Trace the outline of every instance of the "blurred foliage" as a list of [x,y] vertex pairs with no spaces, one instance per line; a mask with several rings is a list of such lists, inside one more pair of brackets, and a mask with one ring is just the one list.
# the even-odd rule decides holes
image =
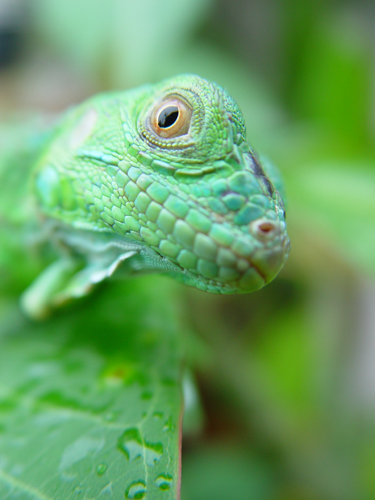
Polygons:
[[293,251],[278,280],[253,296],[216,297],[181,288],[185,304],[185,320],[201,337],[189,346],[189,357],[196,371],[205,417],[205,428],[201,435],[191,434],[185,439],[182,478],[182,500],[237,497],[276,500],[369,500],[375,497],[375,316],[375,145],[374,52],[375,11],[372,1],[300,1],[220,0],[108,1],[55,2],[38,0],[12,3],[25,15],[21,16],[25,43],[22,56],[0,74],[0,110],[35,108],[56,111],[94,92],[111,88],[125,88],[184,72],[195,72],[224,86],[236,99],[245,114],[249,142],[279,166],[284,176],[288,195],[288,221]]

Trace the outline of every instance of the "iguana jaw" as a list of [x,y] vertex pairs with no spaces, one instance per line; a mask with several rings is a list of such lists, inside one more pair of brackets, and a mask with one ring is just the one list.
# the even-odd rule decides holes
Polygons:
[[[121,276],[154,272],[165,273],[171,275],[184,284],[213,293],[229,294],[234,293],[247,293],[259,289],[276,277],[287,258],[290,244],[289,239],[284,231],[285,223],[273,223],[273,230],[268,232],[264,237],[264,241],[255,249],[253,253],[245,257],[239,253],[236,255],[236,261],[232,267],[222,266],[218,278],[212,278],[202,275],[199,270],[195,271],[183,267],[173,260],[150,248],[142,242],[137,242],[112,232],[91,230],[87,228],[72,227],[56,221],[51,221],[51,229],[54,233],[54,239],[59,245],[66,246],[74,251],[72,258],[84,262],[81,267],[85,269],[85,283],[81,282],[74,295],[78,296],[87,294],[93,285],[110,277],[115,273]],[[237,248],[240,253],[241,249],[241,243]],[[257,222],[264,225],[265,220]]]

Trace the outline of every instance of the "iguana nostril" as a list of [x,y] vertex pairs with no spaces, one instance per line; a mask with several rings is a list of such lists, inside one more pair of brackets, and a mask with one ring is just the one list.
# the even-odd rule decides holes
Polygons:
[[275,228],[274,224],[270,222],[264,222],[258,225],[258,231],[263,232],[261,233],[267,234],[274,230]]
[[267,239],[273,237],[277,231],[279,227],[277,223],[272,221],[267,220],[259,220],[255,221],[250,224],[250,230],[253,234],[259,238],[263,239]]

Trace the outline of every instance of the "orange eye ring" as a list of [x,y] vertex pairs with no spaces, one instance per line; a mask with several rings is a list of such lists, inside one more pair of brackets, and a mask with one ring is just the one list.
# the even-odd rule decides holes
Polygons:
[[163,101],[160,105],[156,107],[151,116],[150,123],[153,132],[159,137],[168,139],[178,137],[187,134],[189,130],[191,121],[192,111],[188,104],[180,98],[171,96],[171,97]]

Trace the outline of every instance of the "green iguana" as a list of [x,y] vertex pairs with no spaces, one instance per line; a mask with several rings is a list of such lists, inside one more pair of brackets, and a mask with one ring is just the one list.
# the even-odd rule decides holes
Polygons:
[[247,141],[244,120],[234,100],[220,87],[194,75],[181,75],[154,85],[146,85],[133,90],[97,95],[65,113],[53,127],[30,146],[31,188],[33,192],[35,213],[39,213],[44,235],[61,248],[61,258],[45,270],[22,297],[23,309],[34,318],[43,317],[54,307],[72,298],[86,295],[95,284],[110,276],[119,268],[126,274],[153,271],[167,273],[186,284],[209,292],[226,294],[257,290],[274,278],[284,264],[289,251],[289,239],[286,232],[284,204],[277,189],[279,180],[273,168],[260,161]]

